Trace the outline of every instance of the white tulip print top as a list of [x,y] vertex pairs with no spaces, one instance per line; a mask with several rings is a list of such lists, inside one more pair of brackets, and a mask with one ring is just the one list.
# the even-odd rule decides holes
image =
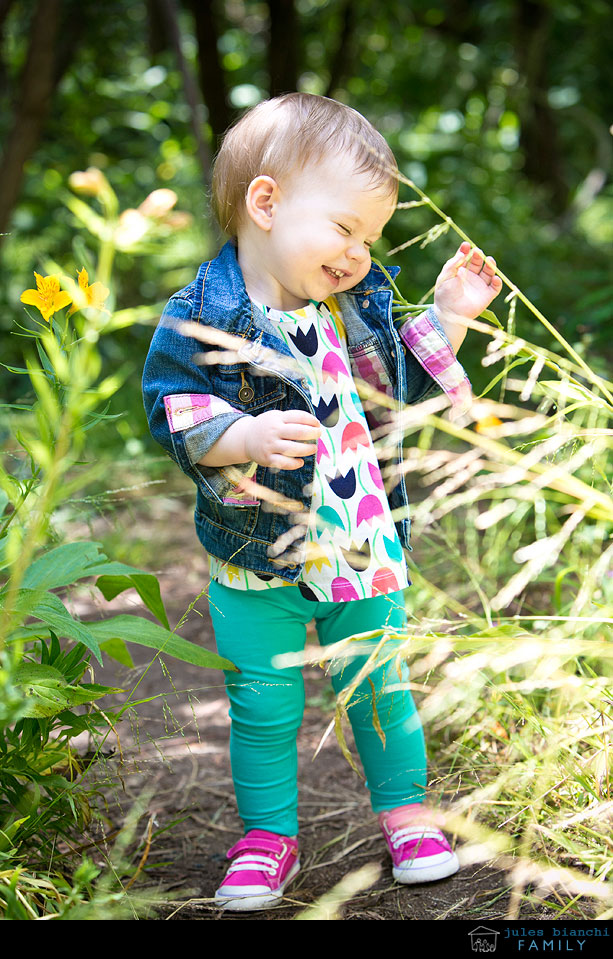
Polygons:
[[[305,542],[305,565],[299,587],[303,596],[311,600],[340,602],[362,599],[403,589],[409,585],[405,560],[392,518],[374,445],[352,375],[342,320],[336,299],[331,297],[323,303],[312,302],[298,311],[282,312],[264,306],[260,307],[277,329],[306,377],[315,413],[322,426],[317,452],[310,522]],[[278,577],[245,570],[210,556],[211,575],[221,584],[235,588],[260,590],[290,585]]]

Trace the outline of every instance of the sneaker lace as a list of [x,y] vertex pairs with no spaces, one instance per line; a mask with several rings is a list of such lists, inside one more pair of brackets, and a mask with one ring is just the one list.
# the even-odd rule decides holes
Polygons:
[[410,842],[418,841],[419,846],[425,839],[432,839],[439,842],[444,841],[444,837],[438,828],[432,827],[409,826],[395,830],[390,836],[391,845],[396,849]]
[[239,871],[256,871],[266,873],[270,875],[275,875],[279,868],[280,860],[256,853],[247,852],[239,856],[228,869],[227,875]]

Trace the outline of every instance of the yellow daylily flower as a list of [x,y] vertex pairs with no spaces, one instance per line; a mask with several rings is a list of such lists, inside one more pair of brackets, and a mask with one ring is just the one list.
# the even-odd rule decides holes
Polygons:
[[64,308],[72,302],[72,298],[69,293],[60,289],[60,281],[58,276],[52,275],[44,277],[34,271],[37,286],[36,290],[30,289],[23,292],[20,298],[24,304],[35,306],[41,313],[44,320],[49,321],[53,314]]
[[97,281],[90,286],[87,270],[84,268],[78,272],[78,291],[76,292],[75,301],[68,314],[71,315],[78,310],[89,307],[100,310],[104,310],[104,303],[110,292],[103,284]]

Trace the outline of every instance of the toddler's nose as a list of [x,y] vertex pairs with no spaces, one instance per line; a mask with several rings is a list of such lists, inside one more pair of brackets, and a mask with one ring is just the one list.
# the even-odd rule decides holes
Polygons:
[[367,248],[362,243],[356,242],[352,242],[347,252],[348,257],[361,263],[365,262],[369,258],[370,254]]

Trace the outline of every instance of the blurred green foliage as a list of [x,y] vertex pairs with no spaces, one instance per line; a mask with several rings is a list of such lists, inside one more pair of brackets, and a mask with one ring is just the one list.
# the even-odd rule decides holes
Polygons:
[[[403,172],[468,231],[601,373],[605,370],[613,281],[610,254],[613,190],[609,182],[613,146],[610,134],[610,5],[603,0],[521,0],[388,2],[295,0],[298,34],[295,73],[299,89],[335,96],[362,110],[389,139]],[[199,262],[214,252],[220,240],[208,217],[207,170],[201,169],[182,69],[163,19],[169,5],[177,10],[182,53],[190,73],[197,78],[199,50],[192,5],[118,0],[84,10],[73,0],[62,6],[56,69],[62,76],[53,92],[41,139],[26,165],[21,191],[1,253],[6,281],[0,293],[0,327],[4,357],[15,363],[21,344],[8,334],[20,313],[19,294],[29,284],[33,268],[44,272],[49,260],[80,270],[87,252],[74,242],[75,217],[60,201],[70,173],[93,165],[103,170],[124,207],[137,207],[151,190],[170,186],[178,195],[178,207],[195,215],[191,228],[172,234],[150,257],[118,253],[115,274],[118,307],[163,303],[169,294],[191,280]],[[244,0],[220,0],[208,5],[215,17],[220,88],[225,87],[228,118],[270,94],[270,29],[275,5]],[[40,4],[10,2],[3,26],[0,142],[10,135],[29,40]],[[146,325],[128,327],[105,339],[103,359],[110,368],[132,362],[132,374],[113,409],[141,410],[135,394],[150,332]],[[393,258],[403,267],[401,287],[410,302],[427,294],[442,263],[456,249],[452,234],[420,251],[418,244]],[[381,255],[432,225],[432,212],[424,208],[397,212],[377,254]],[[485,381],[479,366],[483,339],[472,333],[461,355],[478,391]],[[212,151],[211,104],[199,102],[195,119]],[[126,431],[147,443],[144,418],[136,412],[116,437],[124,444]],[[531,339],[545,336],[520,310],[516,324]],[[18,397],[22,384],[8,378],[10,398]],[[401,201],[415,198],[409,187],[401,188]],[[551,124],[549,147],[538,140]]]

